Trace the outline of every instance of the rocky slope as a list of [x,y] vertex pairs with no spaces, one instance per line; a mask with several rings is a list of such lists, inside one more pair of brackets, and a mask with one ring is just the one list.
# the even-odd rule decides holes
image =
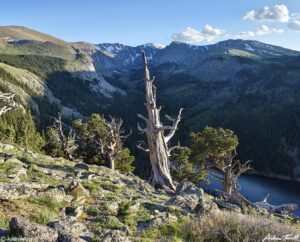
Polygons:
[[[250,234],[245,227],[257,231],[255,239],[265,236],[267,232],[275,231],[279,237],[285,233],[294,234],[300,233],[294,220],[277,218],[263,210],[250,212],[257,215],[248,215],[246,210],[234,205],[221,204],[226,209],[220,210],[214,200],[220,204],[220,200],[216,200],[191,183],[184,181],[177,185],[176,194],[168,194],[160,190],[155,190],[146,182],[131,174],[124,175],[104,167],[82,163],[75,163],[59,158],[55,158],[33,153],[27,150],[9,145],[0,144],[0,238],[6,241],[14,241],[16,237],[27,239],[31,241],[203,241],[211,238],[225,235],[219,234],[215,235],[213,230],[218,230],[220,225],[215,219],[221,217],[242,222],[247,226],[242,228],[242,234],[232,231],[231,236],[242,236],[245,240]],[[198,234],[187,227],[198,225]],[[265,230],[258,229],[257,222],[265,225]],[[207,223],[211,219],[215,220],[212,224],[201,227],[203,223]],[[236,223],[231,225],[235,230]]]

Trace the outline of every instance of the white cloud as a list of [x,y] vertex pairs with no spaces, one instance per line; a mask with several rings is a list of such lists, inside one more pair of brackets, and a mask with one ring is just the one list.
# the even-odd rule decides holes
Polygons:
[[189,43],[197,43],[205,41],[210,42],[211,42],[217,38],[223,36],[225,33],[225,31],[220,29],[214,28],[211,26],[207,24],[208,25],[205,25],[201,31],[199,31],[190,27],[187,27],[184,31],[177,33],[172,34],[171,38],[176,41],[184,42]]
[[244,31],[239,33],[236,37],[251,37],[265,35],[273,33],[283,33],[284,31],[283,29],[279,29],[267,26],[268,25],[262,25],[258,27],[256,31]]
[[296,31],[300,31],[300,20],[291,20],[288,25],[289,28],[295,30]]
[[245,20],[265,20],[276,21],[284,23],[287,23],[289,20],[289,11],[286,5],[280,4],[282,5],[276,5],[272,7],[266,6],[258,10],[259,11],[252,10],[246,13],[246,15],[242,18]]

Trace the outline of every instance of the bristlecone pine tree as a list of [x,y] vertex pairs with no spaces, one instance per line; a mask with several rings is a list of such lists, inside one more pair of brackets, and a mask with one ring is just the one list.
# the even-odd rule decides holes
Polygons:
[[14,100],[14,98],[16,94],[10,93],[1,93],[0,96],[0,103],[4,104],[2,105],[4,106],[0,108],[0,116],[7,112],[8,111],[14,109],[14,110],[18,108],[19,106]]
[[[144,70],[144,74],[146,105],[148,117],[147,118],[140,114],[137,115],[146,122],[146,128],[142,128],[138,123],[138,130],[142,133],[146,133],[147,136],[148,148],[142,147],[141,143],[136,146],[140,149],[149,152],[150,162],[151,162],[152,170],[150,179],[150,183],[155,187],[164,188],[162,189],[169,190],[167,189],[175,190],[175,186],[174,186],[170,172],[169,156],[174,147],[169,147],[168,144],[170,140],[174,135],[177,129],[177,127],[181,119],[181,113],[183,109],[180,109],[178,116],[174,119],[167,115],[166,114],[166,118],[172,122],[172,126],[163,126],[160,120],[160,115],[161,107],[157,107],[156,100],[156,88],[153,84],[154,78],[151,80],[146,58],[145,53],[143,53]],[[165,135],[165,130],[170,131]]]
[[108,121],[104,120],[104,123],[108,131],[108,135],[106,139],[102,140],[101,138],[95,139],[97,144],[100,149],[100,152],[107,164],[106,165],[113,170],[115,170],[115,159],[122,151],[123,150],[117,148],[119,141],[124,140],[131,135],[131,130],[129,134],[125,135],[125,130],[123,127],[123,120],[110,116],[110,121]]
[[78,147],[76,143],[75,136],[71,128],[67,136],[64,134],[62,122],[60,113],[57,119],[55,119],[53,126],[54,134],[50,136],[51,142],[58,144],[60,147],[60,148],[66,157],[70,160],[74,160],[74,158],[73,156],[75,152]]
[[[234,193],[239,193],[240,188],[238,182],[238,178],[243,174],[248,171],[252,169],[250,165],[251,162],[249,160],[242,164],[239,160],[235,160],[236,155],[236,151],[235,149],[233,150],[228,152],[225,158],[224,164],[223,165],[215,164],[213,165],[212,170],[212,175],[223,183],[223,186],[224,192],[228,194],[228,195],[232,195]],[[222,176],[223,177],[219,177],[219,175],[214,174],[213,171],[214,169],[218,171]]]

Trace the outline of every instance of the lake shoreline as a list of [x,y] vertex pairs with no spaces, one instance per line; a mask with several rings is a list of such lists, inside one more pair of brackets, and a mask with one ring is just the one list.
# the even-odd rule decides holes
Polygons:
[[300,177],[298,178],[293,178],[289,176],[287,176],[271,173],[263,173],[255,170],[251,170],[251,171],[245,174],[250,175],[256,175],[269,178],[273,178],[286,181],[291,181],[300,182]]

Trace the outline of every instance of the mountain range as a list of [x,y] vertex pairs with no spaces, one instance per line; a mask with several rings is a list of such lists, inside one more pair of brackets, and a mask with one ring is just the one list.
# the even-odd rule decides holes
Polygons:
[[[300,65],[300,52],[251,40],[228,40],[209,45],[199,46],[178,42],[173,42],[166,46],[150,43],[134,47],[116,43],[93,44],[85,42],[67,42],[52,36],[19,26],[0,26],[0,90],[20,93],[20,101],[25,106],[30,107],[40,130],[44,130],[52,122],[51,118],[61,111],[67,122],[78,117],[85,117],[94,112],[121,117],[128,128],[135,128],[138,121],[135,114],[145,112],[144,101],[143,70],[141,53],[145,51],[158,91],[159,103],[164,106],[163,112],[175,114],[180,107],[184,108],[183,120],[177,136],[183,145],[188,144],[188,134],[192,131],[199,131],[206,125],[234,129],[240,141],[238,153],[241,160],[252,159],[255,170],[263,174],[280,176],[285,178],[300,179]],[[147,165],[144,155],[138,154],[137,172],[141,174]],[[135,142],[142,137],[134,132],[127,145],[136,153]]]

